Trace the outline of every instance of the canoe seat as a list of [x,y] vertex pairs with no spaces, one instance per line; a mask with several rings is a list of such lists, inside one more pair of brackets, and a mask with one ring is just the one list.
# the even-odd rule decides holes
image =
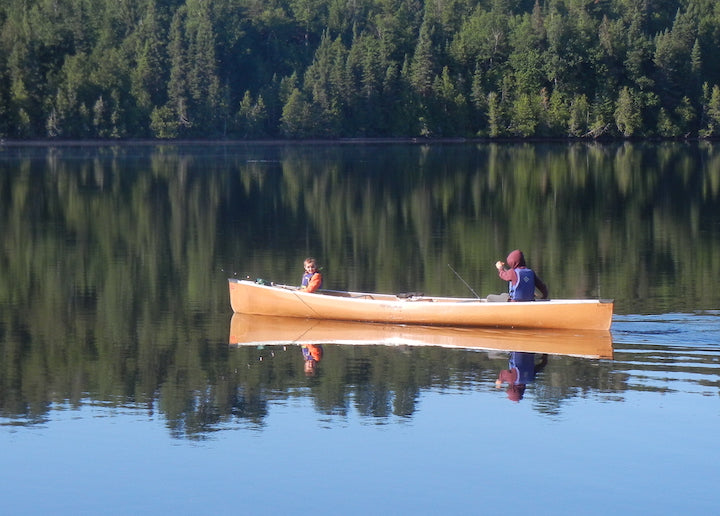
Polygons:
[[508,293],[505,293],[497,295],[495,294],[491,294],[487,296],[487,302],[507,302],[511,299],[510,298]]

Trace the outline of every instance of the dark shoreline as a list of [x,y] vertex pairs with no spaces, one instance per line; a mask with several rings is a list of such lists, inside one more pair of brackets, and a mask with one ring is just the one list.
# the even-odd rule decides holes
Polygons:
[[0,148],[5,147],[32,146],[42,147],[53,146],[92,146],[99,147],[133,145],[140,146],[156,146],[195,145],[199,146],[222,145],[345,145],[356,144],[403,144],[424,145],[447,144],[488,143],[518,144],[529,143],[619,143],[704,142],[717,142],[720,138],[634,138],[630,139],[622,138],[462,138],[425,138],[399,137],[397,138],[349,138],[327,139],[254,139],[250,140],[242,139],[105,139],[101,140],[91,139],[87,140],[75,139],[62,140],[48,139],[14,140],[0,139]]

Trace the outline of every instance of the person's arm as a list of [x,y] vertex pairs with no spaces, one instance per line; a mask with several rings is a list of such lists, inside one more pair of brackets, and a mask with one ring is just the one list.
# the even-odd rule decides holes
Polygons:
[[516,273],[514,269],[504,269],[504,263],[500,261],[496,262],[496,267],[498,271],[498,274],[500,278],[506,281],[510,281],[515,282],[517,281],[517,277]]
[[314,292],[319,288],[322,282],[322,278],[321,273],[315,273],[310,279],[307,286],[304,291],[309,293]]
[[547,354],[543,354],[539,363],[536,364],[534,370],[535,374],[536,374],[542,371],[546,366],[548,362],[548,356]]
[[317,362],[320,362],[322,358],[323,354],[323,349],[321,345],[312,345],[312,344],[307,346],[310,353],[311,358]]

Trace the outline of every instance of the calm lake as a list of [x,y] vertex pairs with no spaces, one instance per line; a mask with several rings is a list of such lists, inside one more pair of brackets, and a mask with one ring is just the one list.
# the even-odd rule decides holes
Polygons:
[[[712,514],[718,509],[720,402],[720,145],[704,143],[601,144],[371,143],[346,142],[330,144],[0,145],[0,457],[0,514],[38,514],[482,514],[503,511],[536,514]],[[502,332],[484,334],[479,348],[399,345],[326,345],[314,372],[306,372],[300,345],[230,345],[233,322],[226,279],[246,277],[298,285],[305,256],[318,258],[327,288],[472,297],[505,291],[493,264],[518,247],[557,298],[614,298],[615,311],[606,354],[549,352],[521,356],[538,368],[522,392],[495,381],[520,355],[505,347]]]

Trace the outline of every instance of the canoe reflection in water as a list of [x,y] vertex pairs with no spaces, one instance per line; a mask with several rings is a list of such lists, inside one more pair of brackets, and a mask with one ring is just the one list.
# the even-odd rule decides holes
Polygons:
[[523,397],[527,384],[534,382],[538,373],[544,369],[548,361],[548,355],[544,353],[541,356],[539,362],[536,362],[536,354],[524,352],[511,352],[509,363],[509,368],[500,372],[496,381],[496,388],[502,388],[503,383],[508,383],[507,394],[509,399],[516,402],[520,401]]
[[304,359],[304,371],[307,376],[315,376],[317,369],[317,365],[322,359],[324,351],[322,345],[318,344],[303,344],[301,347]]
[[351,322],[255,315],[235,313],[230,321],[229,344],[238,346],[253,345],[285,345],[289,344],[303,346],[329,344],[362,345],[374,345],[437,346],[455,348],[541,353],[605,359],[613,359],[612,337],[609,331],[543,330],[499,329],[411,325]]

